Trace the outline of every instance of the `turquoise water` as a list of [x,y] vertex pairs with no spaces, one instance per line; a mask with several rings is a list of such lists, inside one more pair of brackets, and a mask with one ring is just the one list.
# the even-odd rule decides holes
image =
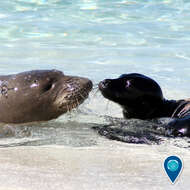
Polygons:
[[[27,70],[38,69],[59,69],[70,75],[79,75],[88,77],[93,80],[95,86],[101,79],[116,77],[123,73],[136,72],[142,73],[154,78],[160,84],[163,89],[165,97],[171,99],[177,99],[190,97],[190,89],[189,85],[190,71],[189,63],[190,61],[190,1],[176,0],[132,0],[39,0],[2,0],[0,8],[0,74],[6,74],[15,73]],[[93,92],[88,101],[82,106],[82,110],[91,116],[98,115],[102,115],[121,116],[121,109],[115,104],[108,103],[100,94]],[[76,121],[82,121],[86,120],[91,122],[101,120],[100,118],[78,118],[78,112],[73,114]],[[61,117],[58,121],[62,121]]]
[[[6,74],[15,73],[27,70],[38,69],[59,69],[70,75],[79,75],[89,77],[96,85],[101,79],[116,77],[123,73],[136,72],[142,73],[154,78],[162,87],[166,98],[173,99],[185,98],[190,97],[190,89],[189,85],[190,73],[190,10],[190,1],[176,0],[153,0],[149,1],[145,0],[70,0],[1,0],[0,10],[0,74]],[[90,101],[91,105],[91,110],[103,114],[113,110],[111,105],[107,107],[107,101],[98,96],[93,96]]]
[[190,70],[189,64],[190,60],[190,1],[186,0],[111,0],[7,0],[2,0],[0,8],[0,74],[12,73],[34,69],[47,69],[54,68],[62,70],[66,73],[86,76],[92,79],[96,83],[100,80],[106,77],[116,77],[122,73],[127,72],[138,72],[146,74],[154,78],[161,84],[169,98],[176,98],[188,97],[190,90],[189,86]]
[[[154,78],[161,85],[166,98],[173,99],[186,98],[190,97],[190,10],[190,0],[0,0],[0,74],[10,74],[35,69],[59,69],[70,75],[79,75],[89,77],[96,85],[101,79],[116,77],[123,73],[137,72],[142,73]],[[103,99],[99,92],[93,91],[88,100],[77,110],[69,114],[65,114],[57,120],[33,126],[8,126],[0,127],[0,159],[2,163],[0,167],[0,189],[54,189],[75,189],[82,186],[82,189],[143,189],[147,189],[151,186],[155,189],[189,189],[190,162],[189,139],[167,139],[160,145],[135,145],[108,140],[100,136],[86,124],[106,122],[100,116],[109,115],[122,117],[121,110],[118,106]],[[164,172],[162,163],[166,157],[173,154],[178,155],[184,160],[184,171],[175,186],[171,186]]]

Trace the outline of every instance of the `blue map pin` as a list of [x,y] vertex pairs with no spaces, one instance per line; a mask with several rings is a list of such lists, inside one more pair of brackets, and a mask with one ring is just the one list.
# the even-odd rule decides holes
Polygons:
[[174,183],[177,178],[179,175],[182,169],[182,162],[180,158],[176,156],[169,156],[164,162],[164,167],[166,172],[172,183]]

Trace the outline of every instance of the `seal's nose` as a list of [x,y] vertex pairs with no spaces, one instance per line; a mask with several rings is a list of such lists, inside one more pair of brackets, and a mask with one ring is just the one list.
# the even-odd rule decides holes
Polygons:
[[92,89],[93,85],[92,81],[87,78],[79,77],[78,76],[77,80],[80,81],[80,86],[87,90],[89,93]]
[[93,85],[92,81],[91,80],[87,80],[86,83],[86,88],[90,90],[89,91],[92,89]]
[[108,88],[110,86],[111,80],[112,79],[106,79],[102,81],[101,81],[98,86],[99,86],[100,91],[102,89]]

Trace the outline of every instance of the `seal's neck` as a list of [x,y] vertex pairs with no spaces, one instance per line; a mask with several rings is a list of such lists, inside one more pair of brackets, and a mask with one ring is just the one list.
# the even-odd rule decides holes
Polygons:
[[176,114],[174,113],[178,112],[178,108],[182,106],[180,105],[185,101],[183,100],[176,101],[174,100],[163,100],[161,103],[161,101],[157,104],[155,105],[151,104],[151,106],[144,105],[138,106],[138,109],[133,110],[133,106],[128,107],[124,106],[121,106],[125,109],[123,109],[123,113],[125,118],[130,118],[147,119],[151,119],[165,117],[177,117],[175,116]]
[[164,100],[162,106],[161,104],[160,108],[157,113],[158,113],[158,117],[174,117],[172,116],[176,113],[175,112],[180,105],[182,104],[180,103],[184,100],[175,101],[177,100]]

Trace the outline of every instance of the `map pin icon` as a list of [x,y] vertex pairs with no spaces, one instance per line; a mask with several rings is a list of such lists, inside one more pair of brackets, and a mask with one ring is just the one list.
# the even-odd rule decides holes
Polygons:
[[182,170],[182,166],[183,166],[182,162],[180,158],[176,156],[169,156],[164,162],[164,168],[169,178],[173,184],[174,184],[177,178]]

